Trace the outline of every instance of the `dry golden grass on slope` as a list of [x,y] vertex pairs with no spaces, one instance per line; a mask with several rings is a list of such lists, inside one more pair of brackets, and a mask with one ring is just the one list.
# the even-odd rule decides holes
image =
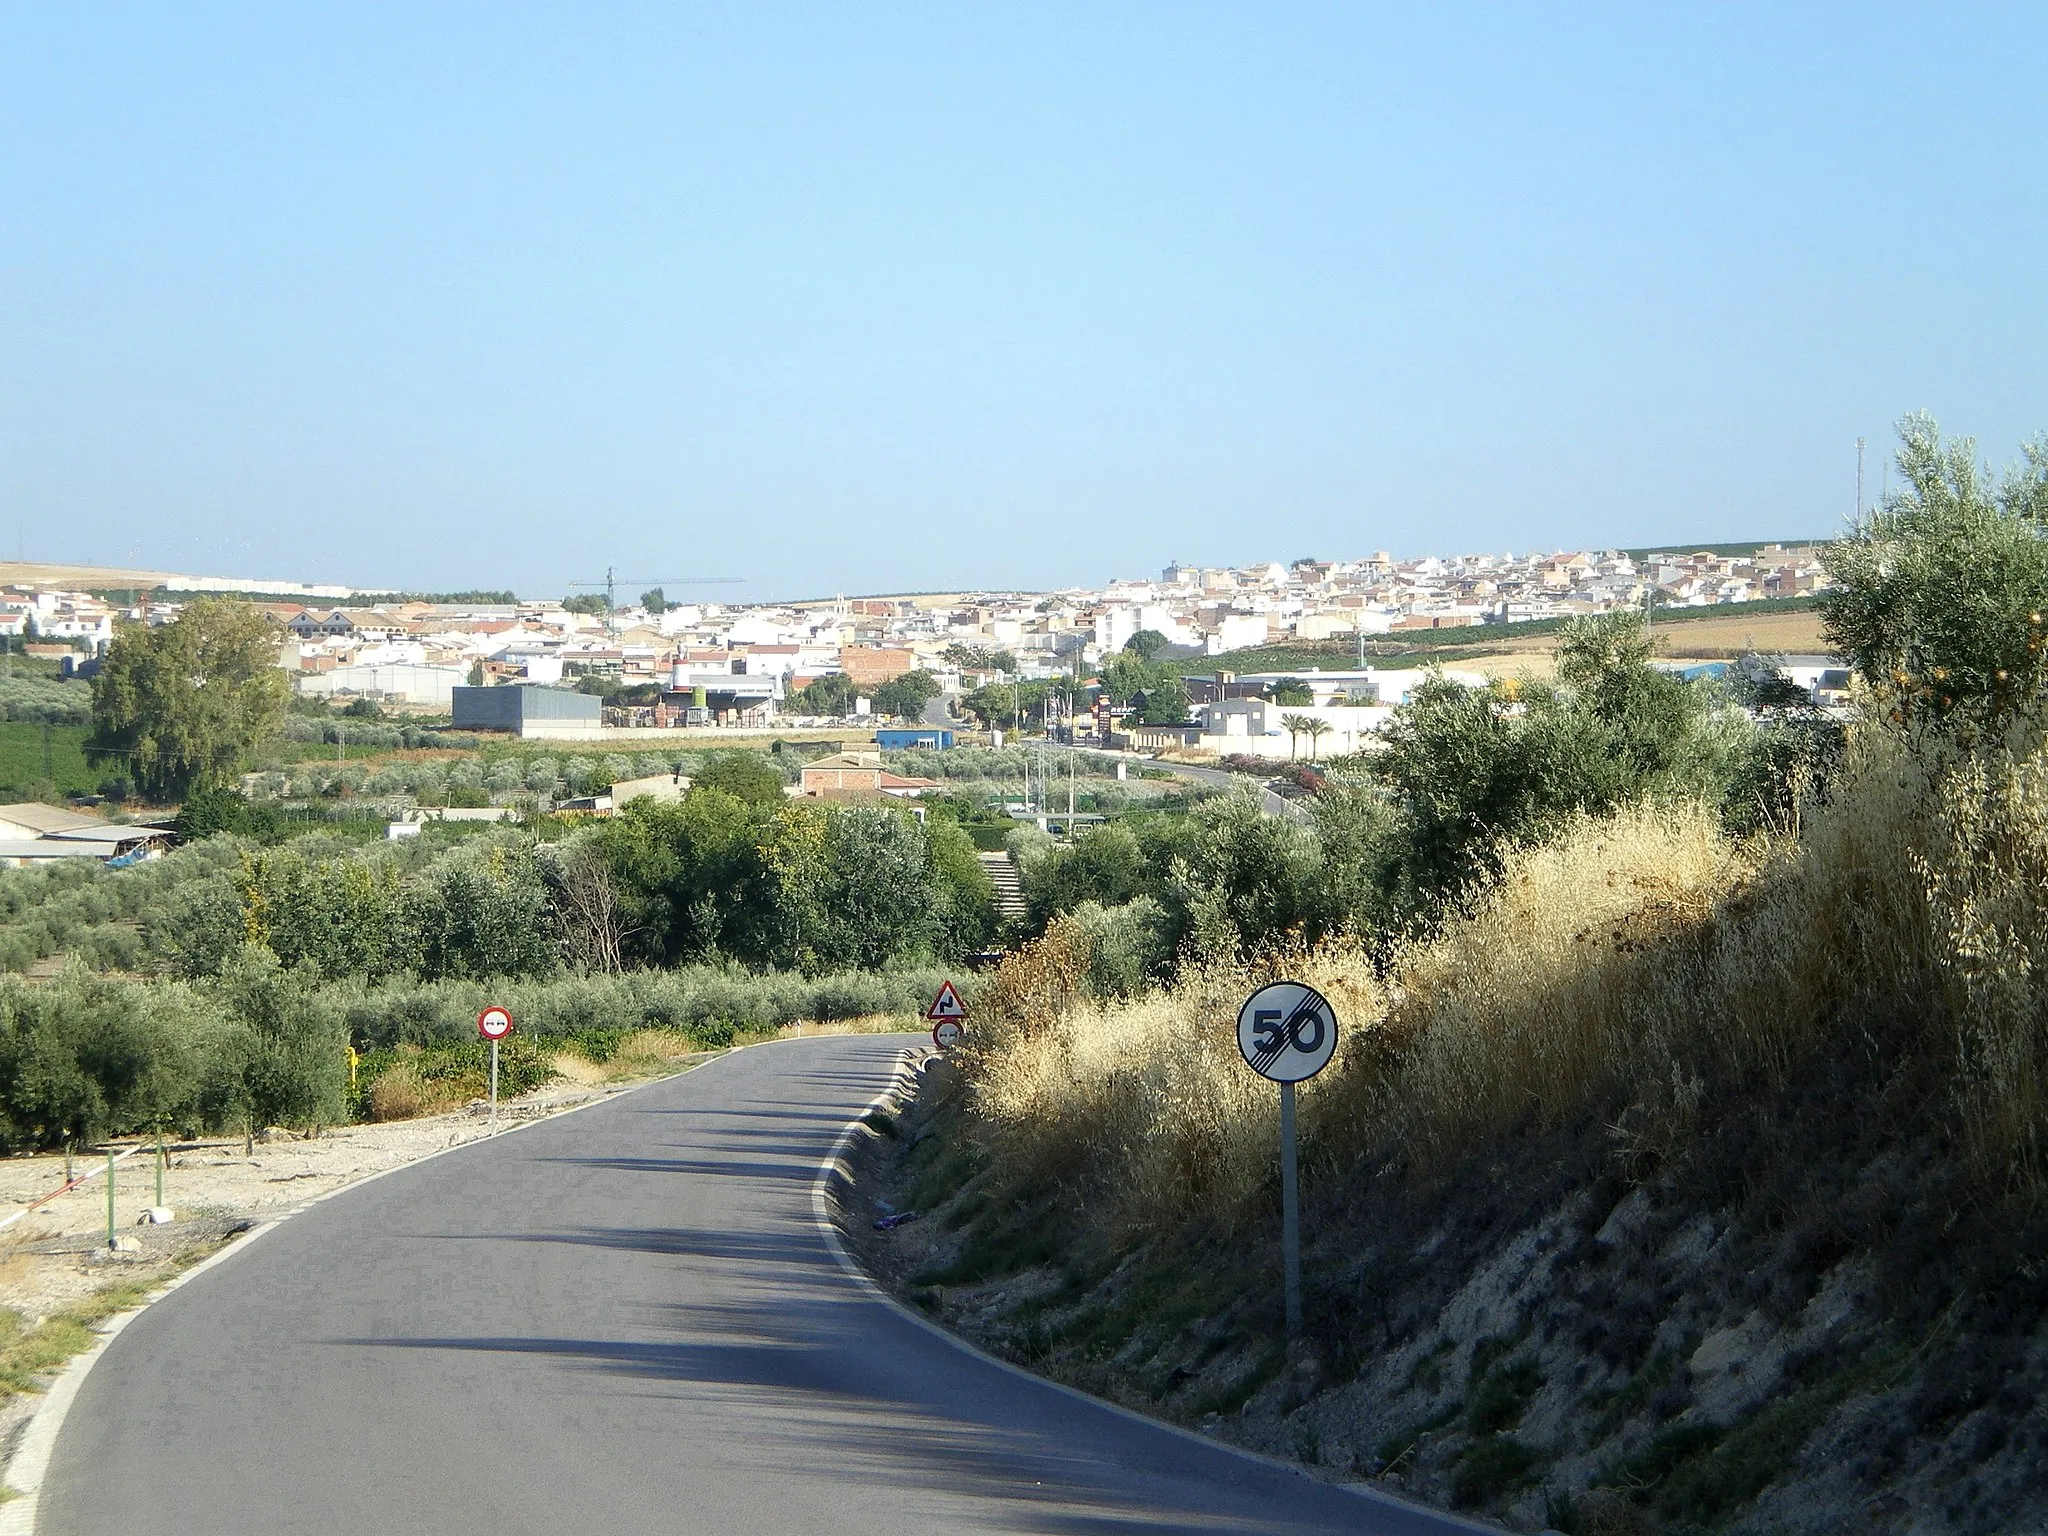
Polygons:
[[2048,1185],[2048,978],[2048,826],[2048,748],[2036,740],[2028,750],[1968,758],[1943,778],[1923,866],[1946,987],[1947,1014],[1955,1020],[1958,1091],[1966,1145],[1981,1174],[2039,1192]]
[[[1236,1047],[1233,1019],[1249,990],[1282,972],[1320,987],[1348,1022],[1380,1015],[1385,1003],[1371,967],[1355,948],[1331,947],[1262,966],[1216,965],[1191,973],[1179,987],[1120,1004],[1075,1003],[1051,1022],[998,1014],[984,996],[985,1024],[978,1024],[969,1068],[980,1113],[995,1132],[1004,1156],[1059,1183],[1090,1183],[1112,1169],[1121,1209],[1140,1224],[1175,1225],[1197,1209],[1238,1206],[1260,1186],[1270,1166],[1278,1107],[1271,1085],[1247,1071]],[[1060,926],[1016,964],[1021,973],[1064,970],[1080,941],[1071,925]],[[1334,1071],[1360,1048],[1358,1034],[1344,1036]]]
[[1023,1183],[1084,1191],[1112,1226],[1133,1232],[1171,1228],[1197,1212],[1242,1211],[1267,1188],[1277,1113],[1273,1089],[1246,1070],[1234,1046],[1234,1011],[1253,985],[1282,972],[1316,984],[1335,1000],[1346,1031],[1338,1060],[1301,1094],[1306,1153],[1326,1168],[1402,1166],[1423,1177],[1456,1164],[1485,1140],[1521,1129],[1598,1121],[1612,1127],[1625,1168],[1640,1178],[1685,1147],[1710,1089],[1776,1084],[1834,1034],[1850,1030],[1947,1078],[1940,1098],[1987,1179],[2040,1189],[2048,1091],[2048,767],[2039,748],[1934,772],[1934,754],[1870,727],[1857,732],[1828,804],[1809,807],[1799,834],[1770,845],[1736,845],[1698,808],[1654,808],[1567,826],[1551,844],[1522,851],[1468,913],[1379,968],[1354,945],[1191,970],[1175,988],[1122,1004],[1092,1003],[1081,991],[1086,939],[1067,924],[1008,961],[984,995],[986,1018],[964,1058],[988,1150]]
[[[1661,656],[1675,661],[1730,659],[1749,651],[1793,655],[1826,654],[1831,650],[1822,633],[1818,610],[1711,617],[1693,617],[1659,612],[1653,632]],[[1475,651],[1470,660],[1446,664],[1480,671],[1491,679],[1526,675],[1547,679],[1552,676],[1557,635],[1541,635],[1518,640],[1509,648],[1483,653]]]

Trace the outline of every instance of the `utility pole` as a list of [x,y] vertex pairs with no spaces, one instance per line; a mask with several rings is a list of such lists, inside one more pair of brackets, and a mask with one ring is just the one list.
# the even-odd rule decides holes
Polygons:
[[1857,464],[1856,469],[1856,496],[1855,517],[1859,522],[1864,515],[1865,508],[1864,497],[1864,465],[1865,439],[1860,435],[1856,441]]
[[1070,700],[1067,737],[1069,769],[1068,824],[1068,836],[1071,841],[1075,832],[1073,820],[1076,809],[1077,748],[1072,727],[1071,701]]

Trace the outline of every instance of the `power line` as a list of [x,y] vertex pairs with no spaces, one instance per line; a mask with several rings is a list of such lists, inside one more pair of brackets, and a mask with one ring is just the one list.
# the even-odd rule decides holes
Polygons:
[[621,582],[630,585],[645,582],[653,589],[672,585],[713,585],[742,583],[744,577],[617,578],[613,567],[607,566],[604,579],[571,581],[567,584],[573,588],[602,589],[605,597],[607,634],[614,631],[613,616],[616,609],[615,586]]

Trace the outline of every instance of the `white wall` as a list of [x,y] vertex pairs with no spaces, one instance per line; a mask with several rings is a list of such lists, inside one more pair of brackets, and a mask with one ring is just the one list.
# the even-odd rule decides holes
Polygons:
[[1208,648],[1211,654],[1262,646],[1268,643],[1270,630],[1267,619],[1260,615],[1228,615],[1221,620],[1214,635],[1210,637]]
[[301,695],[331,695],[337,692],[373,693],[413,702],[452,708],[452,690],[467,683],[467,673],[458,668],[398,665],[344,667],[321,673],[301,674],[297,679]]

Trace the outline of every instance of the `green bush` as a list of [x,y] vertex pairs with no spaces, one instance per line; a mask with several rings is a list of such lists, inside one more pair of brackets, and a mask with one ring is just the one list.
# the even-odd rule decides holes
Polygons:
[[475,1015],[492,1003],[512,1011],[520,1037],[560,1042],[605,1038],[645,1027],[680,1028],[709,1046],[740,1030],[771,1030],[796,1021],[921,1013],[946,973],[927,967],[806,977],[788,972],[753,973],[725,966],[686,966],[670,970],[502,981],[450,980],[430,984],[345,982],[325,989],[359,1049],[382,1049],[404,1044],[429,1047],[475,1037]]
[[231,961],[210,989],[244,1031],[240,1103],[227,1109],[244,1108],[253,1124],[316,1125],[337,1123],[344,1120],[348,1038],[340,1010],[319,991],[315,974],[285,971],[271,952],[249,944]]
[[140,983],[92,976],[76,969],[41,987],[0,978],[0,1142],[11,1148],[80,1143],[137,1131],[239,1129],[246,1125],[336,1123],[345,1113],[346,1039],[341,1012],[303,977],[282,972],[267,951],[251,948],[237,955],[218,981],[198,987],[179,982]]
[[1083,902],[1068,915],[1089,939],[1089,990],[1101,999],[1135,996],[1164,973],[1173,956],[1165,915],[1157,899],[1140,895],[1122,906],[1107,908],[1093,902]]
[[1901,709],[1938,717],[1959,711],[1993,724],[2036,704],[2048,679],[2048,547],[2040,536],[2048,515],[2048,434],[2024,445],[2025,462],[1996,479],[1976,461],[1975,443],[1967,438],[1944,442],[1933,419],[1918,413],[1899,422],[1901,487],[1859,525],[1854,536],[1830,547],[1824,561],[1839,585],[1822,599],[1823,624],[1831,644]]
[[1502,1494],[1527,1484],[1540,1458],[1535,1450],[1506,1434],[1495,1434],[1476,1441],[1459,1456],[1451,1476],[1451,1501],[1456,1508],[1470,1508],[1491,1502]]
[[191,977],[216,975],[245,940],[246,928],[242,903],[234,882],[225,874],[209,874],[203,878],[177,885],[145,916],[142,929],[146,949],[176,974]]

